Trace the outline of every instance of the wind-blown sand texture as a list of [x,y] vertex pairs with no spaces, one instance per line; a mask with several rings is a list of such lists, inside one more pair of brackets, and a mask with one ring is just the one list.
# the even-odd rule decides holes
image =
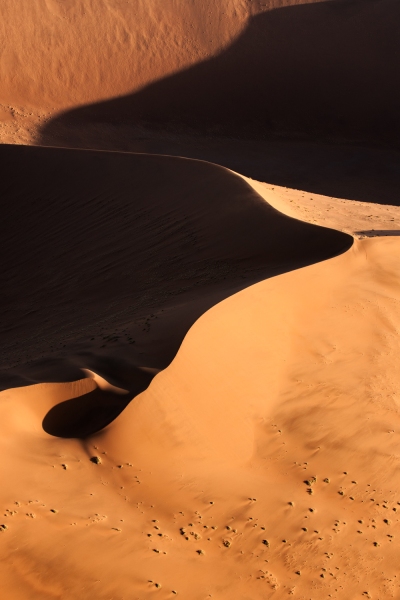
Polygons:
[[0,597],[9,600],[139,600],[152,599],[219,600],[400,598],[399,551],[400,478],[399,471],[400,236],[399,5],[395,0],[236,0],[214,1],[96,0],[2,1],[0,72],[1,319],[0,410]]
[[[51,361],[57,359],[58,379],[75,378],[83,367],[110,374],[121,388],[130,385],[131,365],[161,369],[171,361],[188,329],[199,316],[218,301],[256,281],[339,254],[351,245],[352,237],[329,229],[323,229],[285,216],[267,204],[244,179],[222,167],[198,161],[172,157],[67,150],[2,145],[0,151],[4,171],[2,183],[7,206],[0,245],[2,255],[11,257],[3,266],[3,278],[7,291],[3,308],[3,379],[9,386],[53,376],[57,370]],[[32,290],[28,301],[23,291],[27,288]],[[29,306],[35,307],[33,318]]]
[[[94,597],[123,597],[127,589],[132,598],[148,597],[161,583],[160,596],[169,598],[173,589],[184,597],[261,598],[295,593],[298,598],[319,597],[397,597],[399,481],[396,469],[399,420],[396,400],[399,381],[397,365],[399,348],[399,242],[394,238],[360,241],[342,256],[261,282],[216,305],[193,326],[172,364],[105,431],[83,441],[52,438],[43,432],[42,419],[55,404],[89,393],[95,387],[92,378],[69,384],[45,384],[2,393],[2,455],[8,458],[2,469],[2,480],[12,484],[1,495],[7,528],[2,539],[2,568],[13,597]],[[89,460],[95,455],[102,460],[98,466]]]
[[0,61],[3,82],[0,99],[4,113],[18,116],[18,105],[43,112],[42,121],[51,113],[78,106],[82,107],[49,123],[47,130],[79,120],[81,130],[87,122],[154,124],[189,125],[193,128],[213,132],[264,134],[270,132],[308,133],[397,141],[400,132],[398,67],[400,7],[396,0],[329,0],[320,2],[295,0],[238,0],[161,3],[156,0],[98,0],[43,0],[28,5],[22,0],[2,0],[1,37],[7,40]]

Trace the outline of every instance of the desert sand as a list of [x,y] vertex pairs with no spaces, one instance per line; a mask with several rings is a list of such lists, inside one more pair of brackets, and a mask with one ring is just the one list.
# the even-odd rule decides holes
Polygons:
[[139,600],[152,599],[219,600],[400,598],[400,485],[399,440],[400,272],[399,39],[399,5],[395,0],[239,0],[160,3],[152,0],[42,0],[32,3],[6,0],[2,2],[0,118],[1,207],[0,522],[0,597],[9,600]]

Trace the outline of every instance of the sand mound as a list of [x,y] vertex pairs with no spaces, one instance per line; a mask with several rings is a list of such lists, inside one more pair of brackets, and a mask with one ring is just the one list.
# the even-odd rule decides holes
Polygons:
[[130,391],[129,399],[147,386],[152,374],[139,368],[163,369],[173,358],[186,332],[199,316],[218,301],[256,281],[339,254],[351,245],[353,239],[336,231],[317,227],[286,217],[267,204],[242,178],[223,168],[201,162],[169,157],[8,146],[0,146],[2,167],[3,233],[0,239],[0,253],[5,258],[1,266],[5,293],[2,306],[2,368],[0,378],[3,389],[29,382],[78,380],[82,375],[80,368],[88,368],[105,377],[113,384]]
[[[28,3],[18,0],[3,0],[0,30],[3,45],[0,61],[2,80],[0,98],[1,138],[9,142],[29,143],[42,124],[42,143],[57,145],[67,137],[72,124],[78,124],[82,140],[93,134],[93,126],[98,129],[122,122],[127,125],[182,128],[255,137],[273,133],[297,136],[389,141],[397,145],[400,130],[398,68],[400,8],[396,0],[367,1],[363,0],[271,0],[177,1],[171,4],[150,0],[137,0],[133,3],[116,0],[99,0],[95,5],[89,0],[44,0]],[[88,105],[61,116],[58,112]]]
[[[0,395],[0,587],[6,600],[132,600],[159,599],[215,600],[399,598],[398,535],[400,509],[398,371],[400,317],[398,180],[400,5],[396,0],[232,0],[216,1],[98,0],[3,0],[1,27],[0,141],[49,147],[0,146],[2,214],[0,244],[2,285]],[[255,182],[226,168],[194,158],[211,160],[256,179],[326,193],[331,197],[305,197],[304,192]],[[333,195],[381,203],[380,207],[334,199]],[[150,151],[153,155],[92,150]],[[88,151],[48,146],[89,147]]]
[[[73,125],[79,129],[81,137],[85,138],[85,128],[100,127],[119,123],[168,128],[174,131],[190,128],[202,132],[264,138],[266,134],[276,133],[284,135],[374,141],[388,141],[397,145],[400,132],[398,58],[400,47],[400,6],[396,0],[384,0],[376,2],[332,0],[327,2],[285,3],[273,9],[267,2],[263,11],[250,17],[243,32],[218,54],[153,83],[129,95],[86,106],[67,113],[50,122],[42,129],[42,142],[56,138]],[[229,15],[220,18],[228,29],[232,29]],[[214,23],[215,15],[209,21]]]
[[[0,475],[12,484],[2,492],[3,519],[8,528],[1,533],[0,562],[8,598],[85,598],[122,597],[127,589],[133,598],[148,598],[155,592],[166,598],[178,595],[195,600],[211,597],[255,599],[269,597],[370,597],[398,597],[396,536],[399,506],[396,438],[399,428],[397,392],[400,383],[397,369],[400,290],[398,256],[400,242],[395,238],[359,241],[342,256],[261,282],[225,300],[206,313],[191,329],[174,361],[107,429],[84,443],[47,436],[41,429],[41,414],[47,407],[93,389],[93,378],[74,384],[33,386],[0,394],[4,428],[0,446],[9,458]],[[8,407],[12,401],[20,417],[10,423]],[[47,397],[40,410],[32,407],[39,397]]]
[[[0,29],[4,43],[0,59],[2,82],[0,93],[0,143],[30,144],[176,155],[198,158],[225,166],[258,180],[331,196],[388,204],[398,204],[400,153],[374,145],[386,141],[398,148],[400,88],[398,83],[399,9],[397,0],[374,2],[346,0],[274,0],[176,1],[171,4],[150,0],[99,0],[95,7],[90,0],[44,0],[32,3],[10,0],[3,2]],[[354,147],[354,140],[364,143]]]

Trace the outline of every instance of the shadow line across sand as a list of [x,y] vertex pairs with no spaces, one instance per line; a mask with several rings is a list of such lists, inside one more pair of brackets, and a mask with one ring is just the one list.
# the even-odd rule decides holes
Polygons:
[[60,402],[50,409],[43,419],[42,426],[45,432],[56,437],[69,438],[78,438],[83,439],[95,433],[103,428],[117,417],[127,405],[128,401],[115,394],[109,393],[105,393],[101,390],[97,389],[81,396]]
[[[102,426],[115,417],[132,398],[146,388],[154,374],[171,362],[189,328],[207,310],[232,294],[258,281],[335,256],[350,248],[354,238],[340,232],[301,222],[281,214],[269,205],[239,176],[221,167],[203,162],[173,157],[16,146],[1,146],[3,216],[3,234],[0,239],[2,298],[0,329],[2,339],[0,380],[2,389],[38,382],[71,381],[82,378],[81,368],[90,369],[130,393],[117,399],[118,410],[104,392],[96,395]],[[77,422],[73,409],[69,436],[80,435],[88,428]],[[46,417],[44,426],[55,431],[58,427],[55,413]],[[71,403],[55,410],[65,423]],[[82,400],[83,405],[93,406],[92,396]],[[143,367],[153,368],[154,372],[143,371]]]
[[330,0],[275,9],[254,16],[241,36],[219,55],[152,84],[133,94],[77,108],[61,114],[43,127],[38,143],[46,145],[130,151],[187,156],[221,164],[254,179],[337,197],[388,204],[398,204],[398,190],[400,186],[400,155],[398,151],[400,132],[400,84],[398,75],[400,51],[400,6],[397,0]]

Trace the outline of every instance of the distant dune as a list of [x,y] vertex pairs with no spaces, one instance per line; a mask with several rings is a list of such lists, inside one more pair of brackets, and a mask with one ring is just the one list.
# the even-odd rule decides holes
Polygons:
[[292,3],[251,16],[239,36],[216,55],[156,81],[127,96],[89,105],[62,115],[44,127],[43,138],[55,136],[59,129],[77,121],[80,128],[93,122],[97,124],[123,123],[182,130],[186,128],[214,135],[228,134],[254,138],[274,134],[302,137],[344,139],[374,142],[378,140],[397,145],[400,132],[400,84],[398,76],[400,49],[400,4],[395,0],[372,1],[358,0],[330,0],[325,2]]
[[[277,134],[371,141],[379,140],[398,145],[400,90],[398,74],[400,43],[400,8],[397,0],[344,0],[308,1],[237,0],[161,3],[155,0],[100,0],[94,4],[89,0],[46,0],[28,4],[19,0],[5,0],[2,4],[1,37],[4,41],[0,62],[2,77],[0,104],[3,119],[29,120],[31,113],[39,111],[44,125],[42,139],[55,138],[71,123],[78,120],[81,128],[92,123],[131,123],[154,127],[187,128],[210,133],[224,133],[246,136]],[[74,108],[73,112],[59,115],[55,120],[46,121],[61,111]]]
[[0,58],[2,81],[0,88],[0,139],[1,143],[55,146],[178,155],[215,162],[255,179],[330,196],[386,204],[397,204],[400,181],[399,122],[400,86],[398,82],[400,26],[399,3],[395,0],[226,0],[222,3],[201,0],[168,3],[151,0],[68,0],[43,0],[32,3],[7,0],[3,2],[0,29],[4,43]]
[[245,0],[226,0],[222,3],[205,0],[193,2],[178,1],[170,5],[153,0],[99,0],[95,3],[90,0],[43,0],[28,4],[22,0],[5,0],[2,4],[1,38],[5,41],[0,61],[2,76],[1,103],[46,108],[57,110],[128,93],[217,53],[232,41],[244,27],[249,14],[249,3]]
[[69,384],[44,384],[0,393],[2,432],[0,440],[2,482],[1,506],[5,528],[0,534],[1,583],[9,598],[28,599],[115,597],[152,598],[155,592],[163,598],[178,596],[198,600],[208,597],[252,599],[297,597],[396,598],[400,590],[397,578],[399,516],[398,442],[400,427],[398,405],[399,301],[399,238],[363,240],[342,256],[261,282],[221,302],[203,315],[189,332],[173,363],[106,429],[86,440],[52,438],[42,430],[42,420],[57,406],[95,390],[93,378]]
[[400,3],[394,0],[48,0],[3,0],[0,24],[0,195],[1,217],[0,254],[0,600],[249,600],[400,599],[399,550],[400,478],[399,474],[400,302],[400,112]]

